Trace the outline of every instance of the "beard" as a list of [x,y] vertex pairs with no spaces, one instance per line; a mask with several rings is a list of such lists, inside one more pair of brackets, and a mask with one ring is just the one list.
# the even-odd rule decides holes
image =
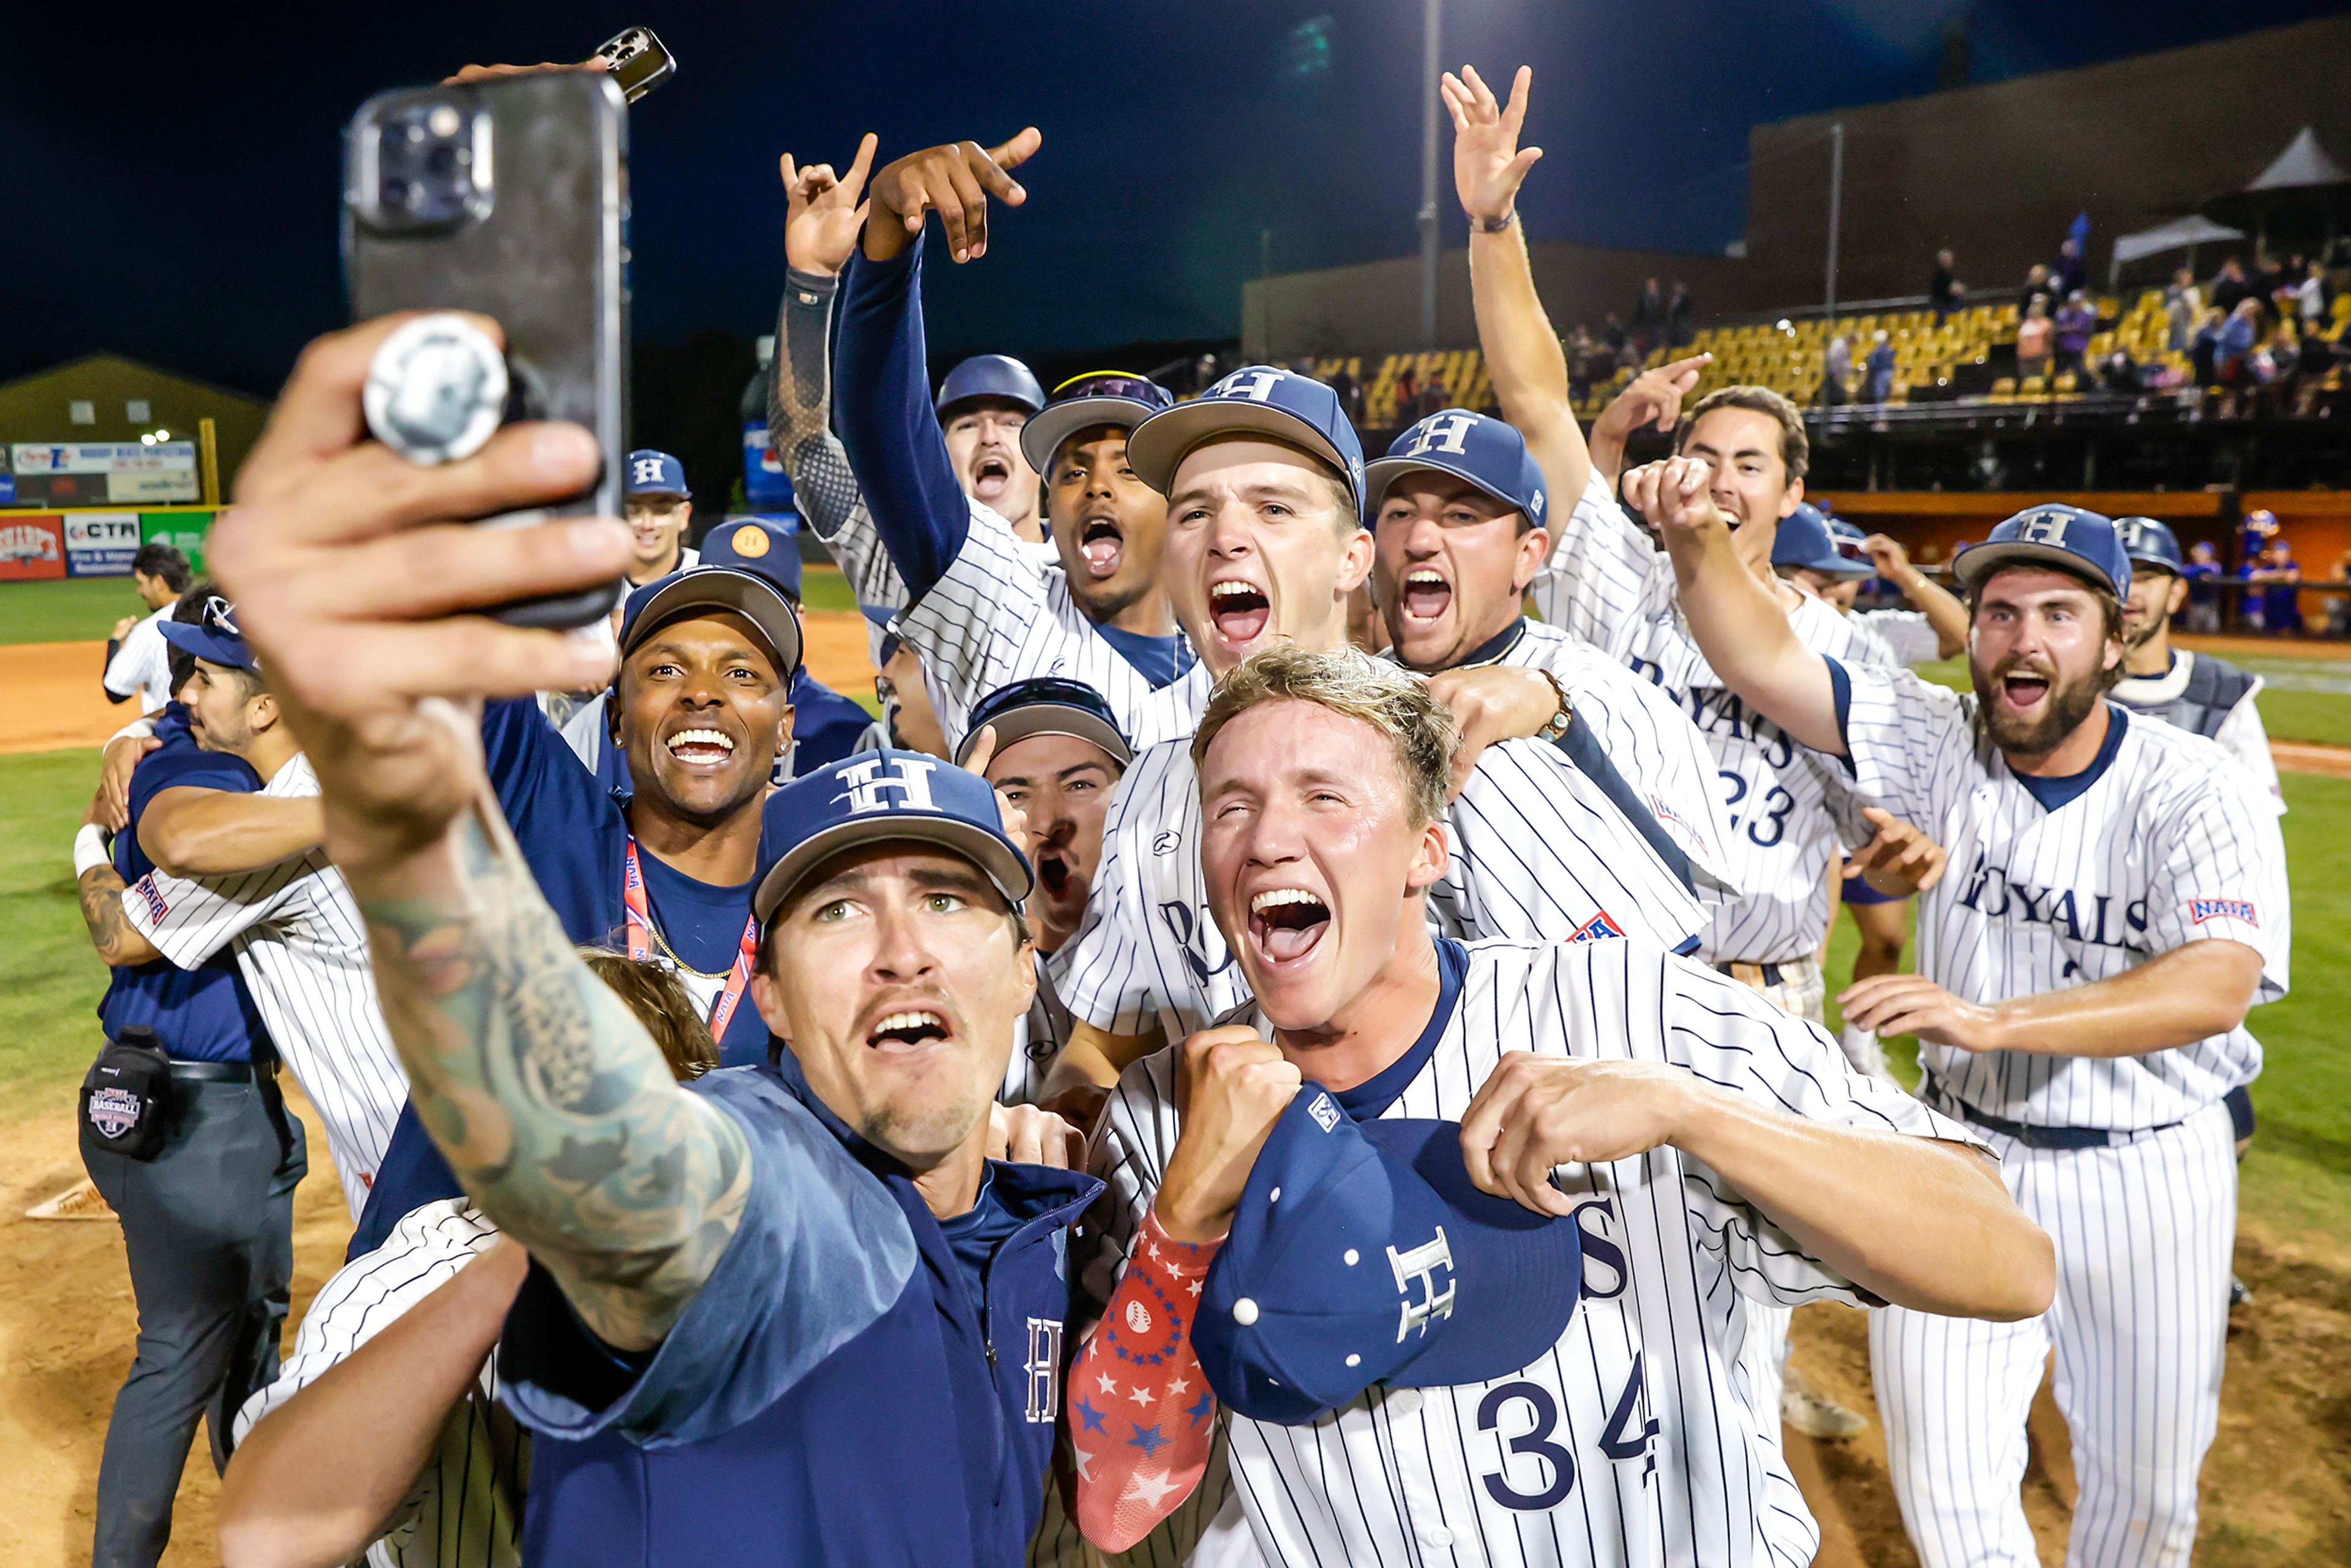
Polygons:
[[2150,615],[2126,631],[2126,657],[2137,653],[2154,639],[2166,624],[2168,617]]
[[2011,672],[2043,674],[2022,662],[2011,661],[1989,673],[1971,666],[1971,678],[1990,737],[2001,750],[2029,757],[2047,755],[2072,735],[2095,709],[2105,695],[2095,673],[2063,684],[2052,674],[2043,713],[2035,719],[2020,718],[1997,701],[2001,680]]

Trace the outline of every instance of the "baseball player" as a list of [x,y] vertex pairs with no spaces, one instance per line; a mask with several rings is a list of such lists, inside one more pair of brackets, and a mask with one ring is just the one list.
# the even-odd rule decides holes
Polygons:
[[[129,784],[127,825],[109,848],[94,822],[78,833],[74,852],[81,911],[94,946],[112,969],[99,1015],[110,1043],[135,1040],[142,1029],[168,1059],[166,1099],[150,1108],[106,1079],[114,1044],[93,1068],[78,1131],[85,1167],[120,1221],[140,1330],[132,1366],[112,1405],[98,1479],[92,1560],[100,1568],[155,1563],[168,1542],[175,1497],[199,1416],[208,1421],[215,1467],[231,1448],[230,1417],[249,1389],[273,1372],[292,1275],[291,1192],[308,1168],[304,1130],[278,1096],[269,1039],[235,959],[224,951],[189,970],[167,962],[128,926],[120,895],[151,868],[138,831],[154,797],[176,788],[251,792],[260,780],[241,758],[196,746],[184,707],[175,702],[162,710],[156,748],[139,763]],[[142,1157],[122,1152],[137,1144],[148,1115],[171,1118],[168,1134]]]
[[1879,580],[1892,585],[1910,601],[1911,609],[1887,607],[1855,612],[1849,600],[1845,607],[1885,641],[1899,661],[1910,665],[1959,656],[1966,648],[1967,612],[1964,603],[1910,563],[1906,548],[1886,534],[1870,534],[1843,518],[1830,517],[1829,526],[1840,557],[1866,560]]
[[1695,465],[1677,461],[1627,476],[1627,491],[1667,535],[1694,632],[1725,679],[1805,744],[1846,760],[1862,789],[1958,845],[1951,873],[1919,901],[1918,974],[1863,980],[1842,996],[1845,1014],[1876,1031],[1918,1035],[1925,1097],[2000,1152],[2010,1189],[2057,1242],[2058,1303],[2045,1313],[2002,1327],[1896,1309],[1872,1320],[1873,1371],[1904,1521],[1926,1563],[2032,1564],[2039,1560],[2020,1497],[2027,1412],[2053,1345],[2056,1398],[2072,1431],[2079,1486],[2067,1560],[2095,1564],[2186,1562],[2195,1537],[2198,1473],[2217,1421],[2236,1202],[2228,1091],[2258,1074],[2261,1049],[2243,1026],[2248,1008],[2286,991],[2291,915],[2277,820],[2256,785],[2203,737],[2136,717],[2104,696],[2122,669],[2131,567],[2115,526],[2095,513],[2045,504],[2007,519],[1955,563],[1972,604],[1971,695],[1900,672],[1844,664],[1802,644],[1739,570],[1735,545]]
[[1690,720],[1652,684],[1563,631],[1529,619],[1521,612],[1526,589],[1550,551],[1544,478],[1514,427],[1467,410],[1448,409],[1426,417],[1397,437],[1385,457],[1368,465],[1365,479],[1375,548],[1372,589],[1388,635],[1390,657],[1423,674],[1496,664],[1544,670],[1559,681],[1598,746],[1636,797],[1627,820],[1655,822],[1667,852],[1687,860],[1694,882],[1710,900],[1734,894],[1722,846],[1729,837],[1713,785],[1712,764]]
[[[315,843],[298,852],[247,861],[260,869],[211,876],[182,876],[152,867],[120,895],[129,927],[162,956],[192,971],[222,951],[233,952],[277,1052],[292,1070],[318,1111],[350,1213],[359,1216],[407,1092],[407,1082],[390,1039],[369,967],[367,937],[342,873]],[[214,597],[198,624],[166,623],[165,640],[194,658],[194,676],[184,690],[197,745],[238,757],[264,779],[257,797],[273,802],[317,796],[318,781],[226,601]],[[208,804],[235,809],[246,798],[231,791]]]
[[678,1086],[641,1027],[577,959],[502,821],[462,720],[426,698],[563,689],[590,661],[570,640],[468,616],[416,621],[418,608],[577,589],[620,570],[629,539],[612,522],[512,530],[438,528],[433,581],[414,578],[408,517],[482,506],[500,511],[579,490],[599,461],[591,435],[562,423],[505,428],[475,457],[402,476],[402,511],[356,476],[395,458],[351,440],[366,365],[392,324],[379,320],[320,340],[300,361],[214,543],[225,581],[257,587],[253,630],[271,667],[288,671],[289,708],[324,767],[329,845],[362,894],[423,1118],[470,1197],[534,1258],[499,1354],[506,1398],[535,1433],[525,1557],[554,1563],[1019,1562],[1036,1521],[1060,1409],[1061,1343],[1070,1299],[1063,1235],[1101,1186],[1071,1172],[987,1160],[987,1114],[1034,983],[1018,907],[1031,881],[986,781],[928,757],[867,753],[773,793],[754,900],[766,936],[758,956],[758,1008],[778,1026],[774,1061]]
[[[524,1277],[528,1259],[473,1205],[427,1143],[444,1195],[402,1208],[396,1225],[372,1246],[360,1247],[309,1302],[285,1365],[235,1413],[236,1451],[222,1479],[220,1540],[227,1561],[266,1556],[343,1563],[363,1556],[370,1568],[507,1568],[518,1563],[531,1440],[497,1398],[499,1383],[490,1354]],[[620,954],[582,950],[583,960],[629,1007],[682,1082],[716,1067],[716,1049],[674,971]],[[371,1212],[394,1180],[389,1163],[371,1200]]]
[[[1248,367],[1135,430],[1128,449],[1138,473],[1170,497],[1165,576],[1181,622],[1208,671],[1220,676],[1251,653],[1280,643],[1317,651],[1343,650],[1348,601],[1370,571],[1375,547],[1361,526],[1364,465],[1353,429],[1327,385],[1273,367]],[[1541,671],[1491,665],[1442,672],[1432,683],[1468,718],[1460,792],[1447,812],[1458,850],[1432,898],[1432,911],[1454,934],[1596,940],[1638,932],[1668,947],[1686,942],[1704,919],[1685,857],[1644,806],[1603,754],[1558,679]],[[1066,971],[1065,998],[1081,1025],[1055,1073],[1056,1090],[1083,1075],[1104,1089],[1155,1026],[1173,1040],[1201,1028],[1244,999],[1243,977],[1213,922],[1196,853],[1204,826],[1189,745],[1179,738],[1141,751],[1112,801],[1100,873]]]
[[[1078,1519],[1098,1543],[1115,1548],[1183,1495],[1223,1404],[1233,1472],[1259,1552],[1267,1563],[1475,1561],[1500,1563],[1806,1563],[1818,1539],[1739,1354],[1753,1300],[1903,1301],[1937,1311],[2017,1317],[2049,1301],[2050,1245],[2005,1197],[1980,1142],[1947,1118],[1846,1071],[1823,1034],[1738,984],[1640,938],[1586,944],[1458,943],[1432,936],[1420,904],[1444,870],[1453,725],[1425,686],[1367,660],[1282,649],[1252,657],[1221,685],[1195,741],[1207,833],[1198,845],[1216,913],[1256,999],[1217,1027],[1134,1065],[1114,1093],[1102,1151],[1115,1203],[1087,1278],[1106,1312],[1071,1369],[1068,1422],[1079,1469]],[[1403,1118],[1416,1155],[1368,1175],[1358,1126]],[[1550,1247],[1581,1245],[1581,1289],[1562,1291]],[[1412,1202],[1417,1179],[1459,1196]]]
[[[802,663],[791,671],[788,693],[792,716],[789,737],[774,770],[775,782],[784,782],[802,771],[818,769],[859,749],[872,721],[865,709],[817,679]],[[760,576],[781,591],[797,611],[800,603],[802,571],[796,543],[789,532],[760,518],[743,517],[726,520],[708,535],[695,564],[703,568],[723,567]],[[560,726],[563,737],[607,792],[627,785],[626,764],[617,747],[608,743],[611,729],[609,688],[576,709]]]
[[1025,845],[1038,881],[1027,908],[1028,929],[1037,955],[1037,997],[1026,1015],[998,1100],[1008,1106],[1035,1103],[1053,1060],[1071,1035],[1071,1015],[1059,995],[1060,968],[1084,915],[1101,852],[1106,804],[1134,755],[1100,694],[1078,682],[1039,676],[986,696],[972,713],[972,728],[953,761],[984,776],[1024,820]]
[[1053,470],[1054,561],[1040,562],[977,493],[968,498],[954,482],[960,465],[934,431],[925,398],[920,235],[928,212],[941,202],[958,259],[984,249],[984,216],[956,182],[1015,199],[1010,170],[1035,151],[1040,140],[1031,130],[989,152],[969,142],[925,150],[882,169],[870,188],[873,215],[848,272],[836,351],[842,396],[833,413],[879,533],[910,595],[894,629],[920,655],[948,743],[961,742],[971,705],[987,693],[1019,679],[1052,674],[1081,681],[1103,694],[1123,731],[1138,747],[1188,730],[1210,684],[1175,630],[1159,580],[1165,504],[1124,462],[1124,433],[1173,400],[1144,378],[1114,374],[1080,378],[1045,418],[1052,441],[1029,443],[1033,456]]
[[142,714],[155,713],[172,700],[175,688],[171,678],[169,654],[159,628],[193,580],[186,558],[172,546],[151,540],[135,554],[131,570],[134,590],[150,612],[143,618],[123,617],[114,625],[107,644],[101,684],[110,703],[118,704],[138,697]]
[[2136,712],[2164,720],[2213,740],[2240,762],[2268,794],[2280,815],[2287,810],[2256,701],[2263,679],[2212,654],[2171,647],[2170,622],[2188,597],[2187,566],[2170,528],[2154,517],[2134,517],[2116,520],[2132,569],[2131,587],[2123,610],[2127,648],[2123,677],[2111,691],[2115,700]]
[[622,609],[620,671],[603,705],[607,742],[631,786],[625,795],[602,788],[530,701],[493,700],[485,705],[481,727],[488,775],[541,890],[575,943],[611,946],[676,963],[730,1065],[763,1058],[768,1031],[748,998],[755,931],[749,901],[760,833],[759,808],[796,727],[789,696],[801,650],[799,624],[785,590],[763,572],[712,565],[674,574],[632,591]]
[[643,448],[628,455],[624,486],[626,517],[635,548],[625,575],[631,586],[642,586],[697,563],[698,552],[684,541],[692,516],[692,495],[681,461],[669,454]]

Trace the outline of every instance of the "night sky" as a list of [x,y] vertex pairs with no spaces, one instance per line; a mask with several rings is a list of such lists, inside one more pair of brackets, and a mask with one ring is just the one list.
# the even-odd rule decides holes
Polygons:
[[[0,249],[0,378],[105,348],[262,393],[275,389],[302,340],[343,318],[336,242],[340,127],[371,91],[435,78],[467,61],[579,57],[625,24],[651,24],[681,59],[679,76],[632,111],[636,329],[641,340],[768,330],[782,272],[778,152],[844,164],[862,130],[879,131],[885,159],[952,137],[993,141],[1033,121],[1045,149],[1022,172],[1031,201],[1000,225],[982,263],[933,274],[934,348],[1041,351],[1236,333],[1239,281],[1257,273],[1263,228],[1276,271],[1406,254],[1416,247],[1420,0],[989,0],[956,4],[629,3],[319,5],[298,26],[286,8],[31,4],[11,7],[0,138],[9,214]],[[1976,80],[2084,64],[2333,13],[2320,0],[1447,0],[1445,57],[1502,79],[1520,61],[1537,69],[1531,138],[1547,150],[1521,205],[1533,238],[1718,251],[1744,230],[1746,133],[1752,123],[1933,89],[1947,21],[1970,14]],[[1462,243],[1447,169],[1447,244]]]

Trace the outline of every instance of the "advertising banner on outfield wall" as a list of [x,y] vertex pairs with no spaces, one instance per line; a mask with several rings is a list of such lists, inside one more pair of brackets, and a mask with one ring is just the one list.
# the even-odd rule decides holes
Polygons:
[[60,517],[9,515],[0,518],[0,581],[62,579],[66,574],[63,524]]
[[192,571],[198,577],[205,576],[204,541],[214,514],[202,511],[141,513],[141,543],[158,542],[175,548],[187,559]]
[[128,575],[142,539],[141,514],[131,511],[108,512],[90,511],[65,514],[64,522],[67,573],[72,577]]
[[10,454],[16,501],[28,504],[117,503],[195,501],[201,498],[197,444],[192,441],[158,443],[14,444]]

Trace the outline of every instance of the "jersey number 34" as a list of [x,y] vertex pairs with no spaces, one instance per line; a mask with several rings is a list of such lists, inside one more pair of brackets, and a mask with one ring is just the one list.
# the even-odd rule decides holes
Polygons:
[[[1499,1504],[1513,1510],[1537,1511],[1553,1509],[1572,1492],[1577,1474],[1570,1449],[1555,1439],[1560,1412],[1552,1391],[1531,1381],[1517,1380],[1490,1388],[1479,1405],[1479,1430],[1496,1433],[1504,1451],[1500,1469],[1481,1478],[1488,1492]],[[1659,1425],[1653,1417],[1634,1427],[1642,1388],[1642,1358],[1636,1354],[1625,1385],[1618,1397],[1599,1442],[1600,1450],[1613,1461],[1647,1457]],[[1532,1422],[1511,1437],[1499,1437],[1505,1409],[1521,1404],[1531,1413]],[[1522,1491],[1513,1484],[1513,1461],[1523,1461],[1517,1474],[1539,1490]]]

